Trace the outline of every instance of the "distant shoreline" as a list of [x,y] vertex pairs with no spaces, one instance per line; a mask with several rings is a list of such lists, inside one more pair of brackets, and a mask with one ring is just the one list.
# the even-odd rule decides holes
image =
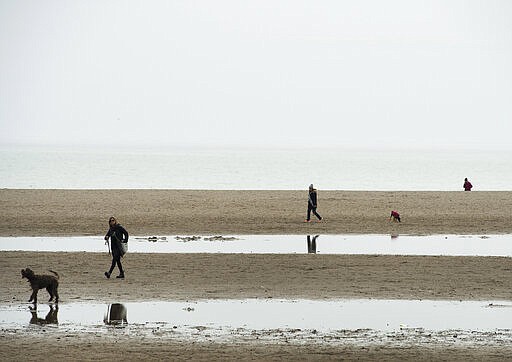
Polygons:
[[[115,215],[132,235],[217,234],[393,234],[503,234],[512,233],[512,191],[329,191],[319,190],[319,204],[318,211],[324,218],[323,222],[304,223],[307,209],[307,191],[301,190],[276,191],[252,190],[151,190],[147,189],[89,190],[39,189],[0,189],[0,206],[2,213],[0,220],[0,236],[61,236],[100,235],[106,232],[108,216]],[[389,212],[394,209],[402,214],[402,223],[389,222]]]

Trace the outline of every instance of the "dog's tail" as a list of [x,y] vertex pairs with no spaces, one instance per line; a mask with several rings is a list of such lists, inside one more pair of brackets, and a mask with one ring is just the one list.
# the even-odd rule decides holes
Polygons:
[[52,270],[48,270],[52,273],[55,274],[56,278],[59,279],[59,274],[56,272]]

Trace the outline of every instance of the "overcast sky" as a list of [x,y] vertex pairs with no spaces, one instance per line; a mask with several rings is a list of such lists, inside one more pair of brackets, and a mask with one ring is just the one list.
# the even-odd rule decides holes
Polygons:
[[358,146],[500,148],[512,148],[512,1],[481,0],[399,1],[244,0],[166,1],[81,1],[0,0],[0,144],[16,143],[206,145]]

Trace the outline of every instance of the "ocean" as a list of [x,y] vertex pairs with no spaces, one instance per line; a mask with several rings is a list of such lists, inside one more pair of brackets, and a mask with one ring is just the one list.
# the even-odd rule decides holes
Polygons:
[[98,147],[0,146],[0,188],[55,189],[196,189],[219,190],[306,190],[311,182],[320,190],[418,191],[461,191],[464,178],[468,177],[474,186],[473,190],[500,191],[512,190],[512,151],[412,150],[374,150],[340,149],[216,148],[200,147],[196,148],[130,147],[119,148]]

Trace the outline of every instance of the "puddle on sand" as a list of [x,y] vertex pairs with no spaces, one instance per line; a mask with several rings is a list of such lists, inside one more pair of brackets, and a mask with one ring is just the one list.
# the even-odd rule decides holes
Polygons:
[[43,328],[47,331],[74,333],[106,333],[113,328],[122,330],[130,335],[181,338],[195,336],[200,339],[227,340],[239,337],[279,339],[286,336],[299,342],[317,338],[339,344],[340,338],[363,342],[369,338],[373,341],[391,341],[405,338],[410,341],[420,338],[435,338],[437,342],[456,336],[459,341],[463,340],[487,344],[512,342],[512,302],[454,301],[353,299],[323,301],[305,300],[248,299],[244,300],[204,300],[192,302],[136,302],[107,304],[95,303],[61,303],[57,305],[39,304],[36,310],[32,305],[0,305],[0,334],[18,332],[33,332]]
[[[369,254],[392,255],[442,255],[465,256],[512,256],[512,235],[463,236],[459,235],[436,235],[422,236],[398,235],[252,235],[215,237],[207,236],[175,236],[145,237],[132,237],[129,242],[129,253],[251,253],[274,254],[306,253],[313,254]],[[27,251],[72,252],[104,252],[108,250],[102,237],[0,237],[0,251],[12,251],[16,250]]]

